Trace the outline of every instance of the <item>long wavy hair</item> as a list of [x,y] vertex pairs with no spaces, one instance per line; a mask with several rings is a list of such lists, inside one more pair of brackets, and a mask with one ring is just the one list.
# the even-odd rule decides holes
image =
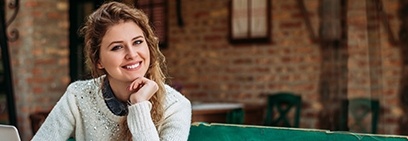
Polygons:
[[[149,101],[152,103],[152,107],[151,116],[156,128],[159,128],[163,115],[163,106],[162,106],[165,93],[164,85],[166,77],[164,73],[165,67],[165,56],[160,52],[158,44],[159,43],[158,39],[155,35],[152,28],[149,24],[148,17],[140,10],[125,4],[117,2],[109,2],[104,4],[89,16],[84,26],[80,31],[84,37],[85,43],[84,51],[86,56],[86,65],[91,73],[92,77],[96,78],[102,75],[108,75],[104,69],[98,69],[97,64],[100,60],[100,51],[102,39],[106,32],[109,28],[122,22],[132,21],[138,25],[142,29],[150,52],[150,64],[145,76],[145,77],[154,81],[158,84],[159,88],[158,90]],[[124,137],[120,140],[131,140],[132,136],[127,125],[126,117],[120,124],[122,134],[118,137]]]

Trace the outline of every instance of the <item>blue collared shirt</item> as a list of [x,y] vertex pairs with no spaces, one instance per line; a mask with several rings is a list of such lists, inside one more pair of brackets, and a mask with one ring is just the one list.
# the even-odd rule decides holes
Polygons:
[[128,111],[128,107],[127,103],[121,101],[116,98],[110,86],[109,82],[107,78],[105,78],[104,81],[103,85],[102,92],[105,102],[112,113],[119,116],[123,116],[127,115]]

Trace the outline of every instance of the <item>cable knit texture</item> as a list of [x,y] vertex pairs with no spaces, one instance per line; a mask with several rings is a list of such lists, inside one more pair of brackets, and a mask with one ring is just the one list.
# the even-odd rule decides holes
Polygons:
[[100,87],[102,78],[92,79],[93,80],[77,81],[69,85],[65,93],[57,103],[33,138],[32,141],[45,141],[49,140],[56,141],[62,141],[66,140],[70,137],[74,137],[78,141],[100,141],[117,140],[120,131],[119,124],[122,118],[127,118],[129,128],[133,136],[133,140],[142,141],[156,141],[160,140],[177,141],[186,141],[188,137],[191,121],[191,102],[178,92],[169,86],[165,84],[166,93],[164,105],[164,119],[157,130],[152,120],[150,112],[152,107],[151,103],[147,101],[128,106],[129,110],[128,116],[118,116],[113,114],[108,108],[103,98]]

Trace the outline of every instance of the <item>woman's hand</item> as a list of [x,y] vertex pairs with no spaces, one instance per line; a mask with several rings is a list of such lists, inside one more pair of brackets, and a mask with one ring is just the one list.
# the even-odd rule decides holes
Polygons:
[[157,91],[158,90],[158,86],[157,83],[144,77],[140,77],[135,80],[129,85],[128,90],[132,92],[130,95],[129,100],[130,104],[134,104],[140,102],[149,100]]

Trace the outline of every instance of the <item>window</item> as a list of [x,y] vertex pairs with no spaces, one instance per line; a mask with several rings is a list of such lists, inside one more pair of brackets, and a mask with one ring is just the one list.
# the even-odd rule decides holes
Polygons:
[[270,34],[270,23],[269,0],[232,0],[231,4],[230,27],[230,39],[231,43],[238,43],[247,42],[252,43],[257,42],[269,42]]
[[151,23],[150,23],[153,28],[156,35],[159,39],[160,42],[159,45],[161,48],[165,48],[167,45],[167,17],[166,13],[167,9],[167,5],[166,0],[136,0],[135,5],[138,8],[145,12],[148,16]]

